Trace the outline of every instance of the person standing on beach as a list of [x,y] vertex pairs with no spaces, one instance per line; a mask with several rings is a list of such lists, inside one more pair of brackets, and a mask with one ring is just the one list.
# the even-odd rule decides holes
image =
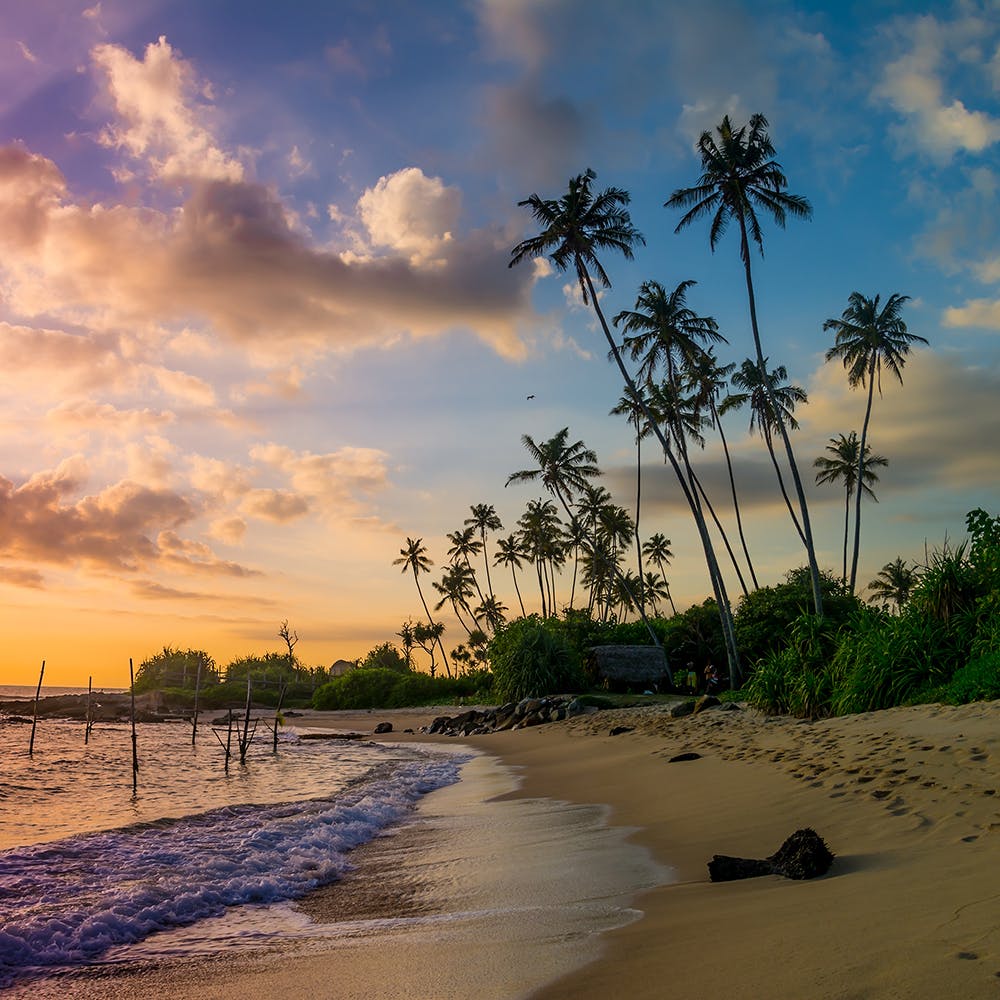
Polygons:
[[705,689],[705,693],[712,693],[719,687],[719,675],[717,669],[710,660],[704,669]]

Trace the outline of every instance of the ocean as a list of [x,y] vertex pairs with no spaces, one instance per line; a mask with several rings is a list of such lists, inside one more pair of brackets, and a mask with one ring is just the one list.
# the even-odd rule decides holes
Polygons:
[[[282,730],[276,754],[269,733],[259,733],[243,767],[235,759],[225,771],[223,750],[204,719],[194,748],[186,723],[138,726],[138,789],[132,794],[131,731],[126,725],[97,725],[85,747],[82,723],[44,719],[38,724],[33,757],[26,752],[31,725],[0,722],[0,988],[13,996],[54,997],[82,984],[97,970],[160,968],[178,962],[278,949],[332,947],[348,933],[384,948],[387,935],[412,933],[429,919],[441,922],[434,933],[459,935],[486,919],[519,935],[536,924],[554,944],[538,957],[538,976],[565,970],[583,954],[576,945],[593,934],[636,918],[627,901],[636,891],[665,881],[664,871],[624,838],[627,832],[609,830],[600,808],[491,800],[517,783],[463,746],[358,740],[304,740],[302,728]],[[357,925],[347,896],[325,902],[324,892],[367,863],[357,849],[391,834],[402,847],[393,870],[420,869],[434,884],[435,918],[401,909]],[[514,846],[538,845],[533,858],[514,861]],[[462,795],[435,799],[464,776]],[[73,996],[105,996],[105,983]],[[421,826],[437,830],[431,841],[415,836]]]

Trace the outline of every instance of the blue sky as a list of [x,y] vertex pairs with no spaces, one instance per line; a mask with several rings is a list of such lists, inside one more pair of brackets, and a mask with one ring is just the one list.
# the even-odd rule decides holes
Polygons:
[[[911,295],[903,317],[928,342],[874,406],[871,446],[890,460],[863,523],[862,584],[888,561],[962,536],[966,510],[996,507],[1000,296],[997,147],[1000,142],[1000,3],[632,3],[513,0],[413,3],[43,2],[9,4],[0,16],[0,341],[2,382],[0,568],[9,682],[30,681],[44,655],[56,677],[120,683],[130,655],[139,660],[166,643],[205,648],[219,659],[278,646],[277,623],[290,618],[307,664],[360,656],[421,611],[410,581],[390,565],[407,535],[423,537],[439,572],[448,542],[475,502],[495,503],[508,532],[535,492],[503,482],[528,462],[519,437],[548,438],[564,426],[598,452],[608,488],[630,507],[634,479],[629,428],[608,414],[622,388],[569,277],[508,263],[510,248],[532,230],[520,198],[561,195],[569,177],[591,166],[604,184],[629,190],[633,220],[647,240],[632,262],[608,257],[607,313],[631,308],[640,282],[696,280],[689,304],[720,321],[723,360],[741,362],[753,349],[735,236],[710,251],[704,227],[673,234],[678,217],[662,203],[697,178],[696,137],[723,117],[765,113],[791,190],[812,201],[813,219],[765,229],[765,258],[754,260],[764,351],[810,393],[794,443],[806,473],[831,437],[860,427],[865,400],[825,356],[824,320],[841,315],[850,293]],[[758,568],[770,583],[803,561],[760,444],[737,413],[728,424]],[[673,539],[672,591],[682,607],[710,590],[692,527],[665,469],[648,448],[642,527]],[[822,565],[838,567],[843,497],[836,488],[810,490]],[[710,439],[697,467],[727,516],[721,449]]]

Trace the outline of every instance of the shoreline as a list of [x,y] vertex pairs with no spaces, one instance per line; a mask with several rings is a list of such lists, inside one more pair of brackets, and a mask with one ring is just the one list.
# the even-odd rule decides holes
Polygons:
[[[362,731],[368,739],[468,745],[514,771],[519,783],[499,793],[499,802],[545,800],[602,808],[603,821],[676,872],[676,881],[632,894],[631,903],[643,916],[591,941],[575,968],[534,981],[529,995],[538,1000],[606,1000],[607,996],[707,998],[856,1000],[899,996],[914,1000],[996,997],[1000,978],[1000,931],[994,918],[1000,886],[996,857],[1000,834],[1000,701],[953,707],[927,705],[811,722],[741,711],[712,711],[673,720],[660,708],[618,709],[519,731],[453,739],[402,732],[455,710],[446,708],[342,713],[307,713],[296,726]],[[339,956],[318,954],[293,961],[278,952],[245,970],[233,990],[218,960],[203,963],[200,991],[196,973],[158,982],[175,996],[270,997],[279,986],[287,996],[353,997],[329,981]],[[793,882],[774,876],[722,884],[708,881],[706,863],[715,853],[765,858],[796,828],[814,827],[837,856],[829,875],[809,882]],[[481,996],[481,984],[470,977],[464,988],[425,996]],[[417,996],[388,990],[392,981],[372,978],[366,995]],[[468,946],[491,951],[511,942],[473,935]],[[372,737],[375,723],[391,720],[394,732]],[[436,954],[426,948],[412,951],[413,962]],[[670,763],[680,753],[699,753],[698,759]]]

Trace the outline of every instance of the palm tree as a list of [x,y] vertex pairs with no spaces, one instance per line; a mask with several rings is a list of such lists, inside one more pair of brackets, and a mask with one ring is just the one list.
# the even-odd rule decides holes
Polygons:
[[[686,210],[674,232],[680,231],[698,219],[710,217],[710,245],[713,251],[732,220],[737,223],[740,235],[740,255],[743,263],[757,363],[762,371],[767,370],[758,324],[751,265],[751,240],[763,255],[763,241],[758,209],[770,216],[783,229],[788,216],[809,219],[812,207],[804,197],[787,193],[787,180],[780,165],[774,158],[775,150],[768,134],[768,121],[759,112],[740,128],[734,128],[727,114],[716,130],[717,138],[709,131],[703,132],[698,142],[702,171],[696,186],[675,190],[664,206]],[[778,431],[782,439],[797,495],[802,524],[798,531],[806,547],[816,615],[822,615],[822,592],[806,498],[786,427],[781,418],[780,408],[772,404]]]
[[843,482],[845,487],[845,525],[844,532],[842,582],[847,584],[847,560],[850,514],[850,504],[858,478],[859,467],[862,471],[862,489],[869,497],[877,502],[872,486],[879,480],[873,467],[886,467],[889,460],[882,456],[872,455],[867,445],[863,461],[859,462],[859,440],[856,432],[852,431],[847,436],[840,434],[831,439],[825,450],[833,457],[819,456],[814,461],[814,467],[819,469],[815,477],[816,484]]
[[[902,370],[911,347],[915,342],[928,343],[925,338],[909,333],[900,313],[909,297],[893,293],[880,310],[880,295],[870,299],[855,291],[849,296],[849,304],[839,319],[828,319],[824,324],[824,330],[835,330],[836,343],[826,354],[827,361],[839,357],[847,371],[850,387],[868,386],[867,403],[860,441],[858,480],[861,480],[861,464],[864,455],[876,381],[881,397],[881,377],[883,366],[902,383]],[[855,496],[855,534],[850,579],[850,592],[855,591],[860,540],[860,510],[861,490]]]
[[450,533],[446,536],[451,545],[447,552],[452,564],[464,563],[470,572],[470,579],[480,599],[484,599],[471,563],[471,557],[479,554],[483,547],[481,541],[475,537],[475,527],[471,525],[463,529]]
[[473,620],[478,629],[479,622],[468,601],[475,593],[474,572],[469,564],[462,562],[453,562],[443,570],[441,581],[431,584],[442,596],[435,606],[436,611],[441,610],[446,603],[450,603],[459,622],[469,635],[472,631],[463,618],[460,609],[464,610]]
[[876,598],[883,603],[894,602],[898,611],[906,603],[917,578],[915,569],[906,565],[903,559],[898,557],[893,561],[884,565],[867,589],[873,592]]
[[639,533],[641,498],[641,441],[651,433],[651,429],[645,421],[642,401],[632,395],[627,389],[615,407],[610,411],[610,415],[625,416],[629,423],[635,427],[636,435],[636,494],[634,524],[634,536],[638,569],[638,598],[640,606],[644,606],[643,586],[644,582],[641,541]]
[[732,376],[732,385],[743,391],[731,394],[723,403],[720,412],[724,413],[731,409],[739,409],[748,403],[750,407],[749,432],[759,431],[764,440],[789,514],[804,545],[809,546],[804,524],[800,524],[786,489],[773,444],[773,434],[777,427],[797,429],[799,425],[793,414],[795,404],[808,402],[807,393],[800,387],[784,383],[788,373],[784,366],[778,366],[768,373],[766,357],[762,367],[747,358]]
[[[524,260],[546,255],[560,273],[573,268],[578,278],[584,303],[592,306],[612,354],[627,387],[634,396],[638,396],[636,385],[624,364],[599,303],[591,271],[606,289],[612,284],[597,255],[598,251],[615,250],[631,261],[634,247],[645,243],[644,238],[632,224],[627,208],[630,199],[627,191],[612,187],[594,195],[590,188],[597,175],[589,169],[570,180],[567,194],[558,200],[543,199],[535,193],[518,204],[530,208],[535,219],[543,228],[539,235],[522,241],[513,248],[509,267]],[[732,626],[731,611],[706,528],[702,522],[699,529],[722,621],[734,684],[739,672],[739,658]],[[669,450],[663,434],[654,429],[665,452]],[[660,645],[659,640],[653,632],[654,643]],[[654,425],[649,413],[646,419]]]
[[517,534],[512,533],[505,538],[500,538],[497,542],[497,550],[494,556],[494,564],[498,566],[505,565],[510,567],[514,586],[518,599],[522,616],[527,616],[517,581],[516,570],[521,568],[528,554]]
[[718,431],[724,452],[739,535],[752,582],[755,589],[759,587],[745,537],[731,457],[721,419],[719,405],[719,397],[736,367],[735,363],[722,365],[715,356],[714,349],[710,347],[691,360],[687,372],[688,386],[695,390],[698,402],[708,407],[712,425]]
[[644,587],[644,592],[647,596],[653,608],[654,614],[658,614],[659,603],[663,600],[669,600],[672,606],[672,600],[670,596],[669,586],[661,574],[656,572],[649,571],[645,574]]
[[656,564],[667,591],[666,596],[670,603],[674,614],[676,614],[676,610],[669,592],[669,587],[666,583],[666,568],[674,556],[670,547],[671,541],[661,533],[653,533],[643,546],[643,550],[646,557]]
[[[421,538],[414,539],[407,537],[405,547],[400,549],[400,556],[393,561],[393,565],[399,565],[403,567],[402,572],[412,571],[417,590],[431,629],[435,629],[435,623],[422,593],[419,580],[419,575],[429,571],[432,562],[427,555],[427,550],[423,543]],[[446,668],[450,677],[450,667],[441,641],[439,632],[436,637]]]
[[500,601],[494,597],[488,597],[475,610],[475,614],[480,617],[485,619],[491,630],[495,633],[504,624],[506,613],[509,609]]
[[542,618],[554,612],[554,586],[552,579],[551,566],[561,545],[560,535],[562,524],[552,501],[539,499],[527,503],[525,512],[518,521],[520,543],[535,566],[540,592]]
[[488,587],[488,593],[492,599],[494,595],[489,569],[489,562],[487,548],[487,531],[497,531],[502,529],[502,523],[493,505],[482,503],[473,505],[470,508],[472,516],[464,521],[465,525],[474,527],[479,530]]

